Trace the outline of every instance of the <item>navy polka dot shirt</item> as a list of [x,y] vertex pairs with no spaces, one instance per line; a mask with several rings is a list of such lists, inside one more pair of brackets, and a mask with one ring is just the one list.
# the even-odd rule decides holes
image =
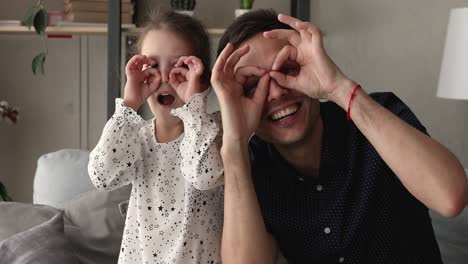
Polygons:
[[[251,140],[250,153],[255,188],[266,226],[277,242],[280,249],[289,263],[442,263],[438,246],[434,234],[427,208],[407,191],[397,177],[388,167],[373,147],[353,123],[346,120],[346,112],[332,102],[321,103],[320,110],[324,125],[319,178],[304,177],[284,160],[272,145],[266,143],[255,137]],[[374,93],[371,97],[403,120],[426,134],[425,129],[406,105],[392,93]]]

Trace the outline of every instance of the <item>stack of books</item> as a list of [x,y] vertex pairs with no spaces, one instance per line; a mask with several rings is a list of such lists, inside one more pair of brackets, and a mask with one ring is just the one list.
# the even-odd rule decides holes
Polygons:
[[[70,22],[93,23],[107,23],[108,19],[108,1],[116,1],[114,0],[64,0],[64,20]],[[131,0],[121,0],[122,4],[121,9],[121,16],[122,24],[131,24],[134,11],[134,7]]]

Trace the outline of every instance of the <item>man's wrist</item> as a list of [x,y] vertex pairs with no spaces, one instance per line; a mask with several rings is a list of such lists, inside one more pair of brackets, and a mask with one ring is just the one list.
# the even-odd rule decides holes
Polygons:
[[244,155],[248,155],[248,140],[246,139],[228,139],[225,137],[223,137],[223,144],[220,151],[221,156],[223,160],[223,161],[230,162],[237,160],[242,159]]
[[334,102],[346,111],[348,106],[349,100],[353,91],[354,88],[356,87],[357,83],[349,79],[343,78],[345,79],[340,80],[336,82],[335,87],[332,94],[330,94],[328,99]]

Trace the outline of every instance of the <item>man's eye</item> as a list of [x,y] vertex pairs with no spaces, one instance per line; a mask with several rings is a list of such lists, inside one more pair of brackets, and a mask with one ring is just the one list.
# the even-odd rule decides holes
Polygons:
[[300,68],[299,66],[285,66],[280,69],[280,72],[286,75],[298,76],[297,75],[299,74]]
[[253,81],[244,86],[244,96],[251,98],[253,95],[257,87],[258,83],[258,81]]

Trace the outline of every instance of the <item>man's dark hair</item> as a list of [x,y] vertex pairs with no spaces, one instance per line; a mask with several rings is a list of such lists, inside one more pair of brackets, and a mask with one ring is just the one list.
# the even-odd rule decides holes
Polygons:
[[192,17],[171,11],[160,13],[159,10],[150,13],[148,21],[138,39],[137,46],[138,52],[140,52],[143,41],[149,31],[153,30],[166,29],[175,33],[190,44],[193,54],[187,54],[196,56],[204,63],[204,71],[201,78],[202,82],[206,84],[210,82],[211,68],[211,53],[209,36],[203,24],[198,20]]
[[253,37],[259,33],[276,29],[292,29],[290,26],[281,22],[277,18],[277,13],[272,9],[259,9],[247,13],[237,18],[225,31],[219,42],[217,53],[219,57],[219,55],[229,42],[233,45],[234,49],[236,49],[244,42]]

